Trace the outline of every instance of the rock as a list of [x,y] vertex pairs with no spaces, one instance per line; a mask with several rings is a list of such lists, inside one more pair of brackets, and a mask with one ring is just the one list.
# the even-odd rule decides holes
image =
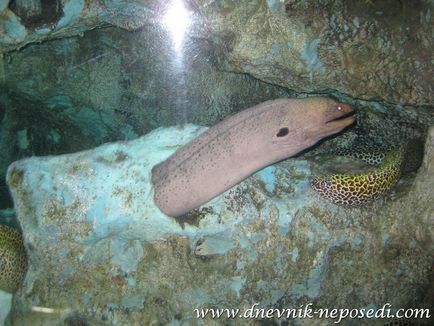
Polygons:
[[9,312],[12,305],[12,294],[0,290],[0,325],[4,325],[6,318]]
[[[319,197],[309,186],[313,166],[322,163],[320,159],[293,158],[262,170],[182,219],[169,218],[160,212],[153,202],[153,191],[150,181],[151,168],[204,130],[193,124],[178,128],[159,128],[136,140],[109,144],[79,153],[47,157],[34,157],[15,162],[9,167],[7,178],[23,233],[30,264],[23,286],[16,294],[10,317],[16,325],[32,325],[37,321],[45,325],[56,325],[75,322],[103,325],[119,324],[136,325],[197,323],[194,309],[214,307],[248,309],[256,302],[260,308],[297,308],[310,302],[317,308],[356,307],[381,308],[387,301],[394,307],[420,307],[429,303],[425,296],[431,271],[432,251],[415,239],[415,227],[408,228],[412,216],[395,212],[401,202],[409,199],[409,189],[404,181],[393,193],[362,210],[338,207]],[[298,325],[304,324],[302,320],[293,320]]]
[[356,4],[343,0],[299,1],[270,1],[257,0],[238,2],[234,4],[214,2],[210,7],[207,1],[198,1],[203,4],[202,13],[204,17],[212,22],[211,27],[222,35],[222,46],[233,69],[240,72],[247,73],[261,80],[300,92],[328,92],[332,90],[349,95],[354,98],[417,106],[432,105],[434,98],[431,77],[434,71],[432,56],[433,39],[431,33],[433,26],[433,2],[428,0],[415,2],[401,2],[398,6],[393,0],[373,1]]
[[72,152],[94,147],[113,139],[124,139],[129,129],[118,126],[110,115],[103,112],[98,113],[85,106],[78,106],[69,96],[53,96],[43,101],[38,97],[29,96],[9,90],[0,87],[0,110],[4,109],[4,117],[0,121],[0,169],[0,209],[13,207],[5,181],[5,176],[8,165],[19,158],[35,155],[59,154],[67,152]]
[[[0,208],[10,208],[12,204],[4,180],[6,167],[14,160],[33,155],[56,154],[87,149],[109,141],[133,139],[158,127],[186,123],[210,126],[234,112],[276,97],[304,97],[287,88],[304,92],[329,93],[358,109],[358,133],[390,142],[405,137],[395,131],[408,124],[410,130],[424,135],[426,127],[434,123],[434,116],[430,106],[413,107],[408,104],[424,101],[397,102],[390,97],[421,98],[429,82],[417,82],[432,71],[427,60],[421,62],[420,71],[412,68],[407,72],[409,62],[425,52],[416,50],[403,60],[397,59],[401,54],[391,50],[384,60],[399,61],[403,67],[372,73],[373,65],[364,63],[365,52],[354,53],[360,37],[354,24],[348,24],[348,32],[340,23],[358,16],[341,16],[340,9],[354,10],[338,0],[330,1],[325,13],[318,13],[318,8],[303,10],[303,1],[287,1],[285,10],[282,1],[245,1],[232,5],[198,1],[185,5],[192,24],[185,34],[185,43],[180,52],[174,48],[171,34],[164,25],[166,10],[155,1],[121,1],[113,2],[68,0],[61,2],[51,0],[52,7],[41,7],[41,11],[62,10],[65,26],[53,28],[24,26],[26,22],[17,18],[12,4],[1,4],[4,15],[0,17],[0,37],[1,51],[6,51],[0,58],[0,180]],[[378,18],[372,10],[358,8],[362,16],[359,20],[360,29],[366,28],[371,14],[379,31],[365,42],[381,55],[386,47],[376,48],[387,20]],[[325,45],[331,34],[338,40],[340,34],[353,33],[340,44],[350,54],[343,65],[330,65],[329,55],[342,61],[343,55],[333,42],[331,55]],[[394,84],[389,89],[376,78],[364,86],[365,73],[377,76],[392,75],[383,77]],[[10,33],[20,34],[11,20],[16,20],[26,32],[24,40],[11,39]],[[384,37],[399,38],[401,32],[394,25],[384,29]],[[116,26],[131,25],[130,29],[108,28],[88,30],[109,21]],[[322,40],[309,45],[318,26],[325,26],[317,38]],[[34,5],[35,1],[13,1],[16,6]],[[421,22],[419,37],[425,39],[425,22]],[[270,26],[260,31],[268,37],[256,37],[259,26]],[[34,23],[46,23],[34,19],[34,10],[27,14]],[[68,37],[80,31],[88,31],[81,37]],[[288,40],[295,45],[289,49],[285,46]],[[331,8],[341,8],[329,17]],[[247,42],[255,42],[256,48],[252,50]],[[428,103],[433,92],[428,90]],[[429,40],[416,45],[423,47]],[[304,19],[313,23],[305,26]],[[283,45],[274,48],[270,43]],[[309,12],[316,17],[305,17]],[[38,43],[51,38],[56,40]],[[337,22],[328,24],[334,18]]]
[[[413,186],[412,191],[409,195],[409,205],[416,204],[417,210],[413,212],[413,224],[416,228],[417,239],[429,250],[434,251],[434,217],[433,213],[434,201],[434,195],[432,191],[432,182],[434,179],[434,127],[431,127],[426,140],[425,149],[424,160]],[[410,205],[407,209],[411,209]]]
[[[434,98],[432,86],[432,77],[434,70],[432,55],[433,40],[432,35],[434,7],[432,1],[402,2],[397,5],[393,0],[371,1],[366,4],[354,4],[345,0],[297,1],[260,0],[231,2],[197,0],[187,6],[193,26],[186,32],[186,38],[202,39],[213,46],[219,57],[219,61],[228,61],[230,65],[225,65],[223,69],[249,74],[263,81],[284,87],[297,92],[312,93],[334,92],[338,94],[345,94],[353,98],[389,103],[400,106],[419,106],[432,105]],[[169,35],[162,28],[171,3],[162,6],[158,1],[127,0],[104,2],[98,1],[67,0],[63,1],[52,1],[36,9],[29,5],[38,1],[15,1],[13,6],[0,5],[0,48],[2,53],[22,48],[27,44],[57,38],[71,37],[108,24],[130,31],[134,31],[146,26],[152,26],[162,31],[163,38],[169,39]],[[196,48],[191,48],[188,52],[196,56]]]
[[116,26],[130,30],[138,29],[151,20],[155,13],[150,5],[139,1],[119,1],[103,3],[97,0],[86,1],[78,0],[53,1],[17,0],[5,5],[0,2],[0,43],[1,53],[21,48],[28,44],[56,38],[76,36],[95,28],[104,26],[110,23]]
[[[134,324],[195,323],[194,308],[225,307],[250,308],[255,301],[262,307],[298,307],[311,301],[316,307],[380,307],[387,301],[395,307],[432,307],[434,302],[432,162],[433,130],[427,139],[425,161],[416,176],[404,177],[390,194],[362,210],[337,207],[320,198],[309,187],[309,181],[326,161],[315,154],[364,136],[382,146],[415,136],[424,138],[426,126],[433,124],[432,1],[367,1],[364,5],[342,0],[320,1],[187,1],[193,28],[186,32],[184,52],[174,50],[170,33],[163,25],[165,10],[158,1],[121,0],[10,1],[0,0],[0,123],[0,177],[9,163],[24,156],[55,154],[92,148],[103,142],[134,138],[158,127],[190,122],[209,126],[233,112],[271,98],[318,93],[329,93],[358,108],[358,125],[346,135],[325,143],[317,151],[268,167],[179,221],[166,217],[154,206],[149,178],[151,167],[200,132],[200,127],[189,125],[182,128],[159,129],[137,140],[105,145],[85,152],[49,157],[34,157],[12,164],[8,177],[31,266],[21,289],[16,293],[9,321],[15,325]],[[0,181],[0,202],[7,201],[5,185]],[[320,324],[324,320],[298,320],[296,324]],[[9,210],[1,216],[13,225],[15,220]],[[109,24],[117,27],[98,29]]]

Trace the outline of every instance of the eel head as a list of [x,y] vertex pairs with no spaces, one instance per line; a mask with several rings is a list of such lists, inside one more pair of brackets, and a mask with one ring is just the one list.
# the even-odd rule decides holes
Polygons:
[[354,123],[356,120],[354,116],[354,111],[350,105],[338,102],[329,98],[312,98],[316,103],[315,107],[318,111],[315,112],[313,119],[316,119],[315,124],[316,128],[313,130],[309,130],[313,133],[312,138],[320,139],[339,132]]
[[[284,126],[273,130],[272,143],[278,145],[279,150],[284,150],[288,155],[292,155],[300,150],[300,148],[304,149],[309,147],[316,143],[321,139],[339,132],[355,122],[354,111],[348,104],[340,103],[330,98],[322,97],[310,97],[297,102],[296,105],[287,105],[288,111],[283,110],[283,116],[282,121],[286,121],[290,126]],[[288,150],[292,146],[293,152]]]

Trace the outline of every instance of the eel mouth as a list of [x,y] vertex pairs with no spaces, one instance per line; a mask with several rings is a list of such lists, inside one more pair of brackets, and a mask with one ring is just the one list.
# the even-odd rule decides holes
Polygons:
[[349,114],[342,117],[331,120],[326,122],[327,125],[331,127],[342,127],[342,128],[350,125],[354,123],[356,120],[355,116],[353,114]]
[[339,106],[340,110],[333,114],[334,115],[331,119],[326,121],[326,125],[332,128],[336,128],[341,129],[346,127],[354,123],[356,120],[355,115],[354,117],[355,111],[348,105],[344,104],[340,104]]

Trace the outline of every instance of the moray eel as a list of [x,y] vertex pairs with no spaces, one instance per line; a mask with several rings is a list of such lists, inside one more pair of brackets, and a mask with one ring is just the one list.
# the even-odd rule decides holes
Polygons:
[[328,98],[317,97],[302,99],[278,99],[265,102],[240,112],[218,123],[178,150],[166,160],[152,168],[152,182],[154,186],[154,201],[164,214],[174,217],[178,217],[203,204],[237,184],[255,172],[266,166],[294,155],[311,146],[324,137],[337,133],[355,121],[351,107]]
[[385,161],[386,153],[392,148],[386,149],[372,149],[361,147],[363,148],[347,148],[334,150],[332,153],[338,156],[343,156],[348,157],[354,159],[360,160],[368,164],[373,166],[377,166],[381,164]]
[[[359,160],[373,166],[379,166],[385,161],[387,153],[394,148],[390,146],[384,147],[380,147],[369,144],[364,144],[349,148],[337,149],[333,151],[333,154],[340,156],[344,156]],[[423,157],[424,147],[424,140],[417,138],[411,138],[405,142],[404,148],[405,150],[404,160],[402,168],[402,173],[412,172],[416,171],[421,166]]]
[[25,275],[27,268],[27,258],[26,256],[22,238],[19,232],[13,228],[5,225],[0,225],[0,289],[13,294],[19,287]]
[[[328,176],[321,176],[315,177],[311,183],[312,188],[335,204],[353,207],[357,206],[361,206],[374,200],[386,193],[398,182],[402,172],[417,168],[420,164],[409,163],[410,151],[411,146],[408,144],[392,149],[387,152],[381,151],[369,153],[358,151],[340,151],[338,154],[360,159],[372,165],[379,165],[374,171],[356,174],[335,174]],[[417,161],[421,162],[421,158]]]

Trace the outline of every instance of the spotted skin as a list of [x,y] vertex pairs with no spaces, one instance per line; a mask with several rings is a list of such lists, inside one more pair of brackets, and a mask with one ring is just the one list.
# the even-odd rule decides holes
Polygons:
[[25,275],[27,268],[27,259],[21,235],[17,230],[5,225],[0,225],[0,289],[13,294],[19,287]]
[[339,156],[343,156],[355,159],[361,160],[369,165],[378,166],[383,163],[386,157],[387,150],[370,150],[363,148],[359,148],[355,149],[351,148],[345,148],[343,149],[338,149],[332,152]]
[[364,205],[380,197],[390,190],[398,181],[400,177],[405,154],[405,147],[399,147],[388,152],[385,156],[384,163],[379,166],[376,170],[370,172],[355,174],[335,174],[328,176],[321,176],[315,177],[311,184],[314,190],[336,204],[351,207],[355,207]]
[[164,161],[152,168],[152,182],[154,190],[154,202],[162,212],[171,217],[180,217],[229,189],[264,167],[295,155],[313,145],[321,139],[338,132],[355,122],[352,107],[328,98],[316,97],[301,99],[277,99],[265,102],[240,112],[219,122],[179,149]]

